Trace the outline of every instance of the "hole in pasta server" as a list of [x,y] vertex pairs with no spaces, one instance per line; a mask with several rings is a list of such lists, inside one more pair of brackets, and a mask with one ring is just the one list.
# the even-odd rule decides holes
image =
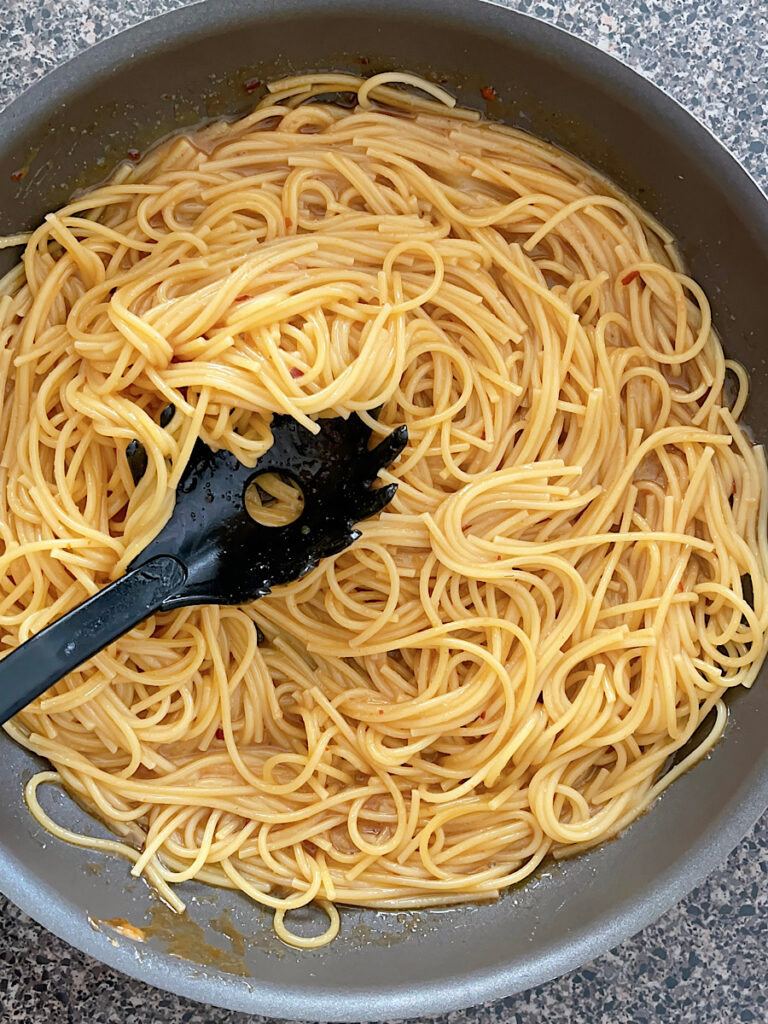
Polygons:
[[248,485],[245,495],[246,510],[253,520],[263,526],[278,527],[287,525],[297,520],[304,510],[304,497],[300,487],[291,479],[281,474],[266,472],[255,477]]

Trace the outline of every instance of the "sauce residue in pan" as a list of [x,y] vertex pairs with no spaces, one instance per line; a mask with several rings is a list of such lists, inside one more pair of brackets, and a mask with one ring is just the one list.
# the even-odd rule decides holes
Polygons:
[[[232,945],[232,952],[223,950],[207,942],[204,929],[185,912],[179,914],[158,900],[148,911],[150,921],[139,926],[135,925],[123,918],[100,919],[89,916],[88,920],[94,930],[103,931],[105,927],[132,941],[144,943],[154,938],[158,939],[165,952],[198,965],[212,967],[233,975],[250,976],[251,972],[245,963],[246,938],[238,931],[225,909],[218,919],[210,921],[210,926],[229,939]],[[110,938],[110,942],[117,944],[115,940]]]
[[233,954],[240,957],[244,957],[246,945],[246,938],[238,929],[232,919],[228,910],[225,908],[217,918],[212,918],[209,925],[215,930],[229,939],[232,945]]

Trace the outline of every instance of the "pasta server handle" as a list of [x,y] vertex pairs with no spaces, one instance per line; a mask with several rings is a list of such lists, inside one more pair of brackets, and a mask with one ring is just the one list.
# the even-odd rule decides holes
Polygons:
[[179,593],[187,579],[186,569],[179,560],[171,556],[157,556],[121,577],[69,612],[8,654],[0,663],[0,724],[6,721],[68,673],[74,670],[160,608],[166,600]]

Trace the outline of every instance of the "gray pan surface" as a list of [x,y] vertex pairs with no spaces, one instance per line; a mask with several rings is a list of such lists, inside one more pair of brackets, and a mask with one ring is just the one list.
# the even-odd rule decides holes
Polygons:
[[[30,228],[74,190],[103,178],[127,151],[206,118],[248,109],[244,81],[304,69],[384,70],[399,67],[442,75],[464,104],[484,108],[479,89],[492,83],[500,98],[487,112],[551,140],[607,173],[675,233],[690,269],[709,294],[726,350],[751,370],[753,394],[746,417],[760,440],[768,438],[768,376],[764,340],[765,282],[768,278],[768,204],[747,175],[707,131],[663,93],[605,54],[546,24],[476,0],[371,0],[267,0],[258,4],[230,0],[212,0],[155,19],[107,41],[52,73],[0,114],[0,232]],[[344,911],[342,937],[321,951],[293,952],[273,937],[268,916],[239,896],[189,883],[180,888],[189,905],[189,917],[174,923],[142,882],[130,879],[125,863],[60,843],[41,831],[25,811],[21,785],[39,763],[0,733],[3,799],[0,803],[0,889],[41,924],[93,956],[146,982],[208,1003],[285,1018],[355,1021],[433,1014],[522,990],[584,963],[653,921],[720,862],[768,806],[768,686],[762,677],[751,691],[733,695],[728,733],[709,758],[690,772],[619,839],[562,866],[551,867],[492,906],[395,915]],[[43,801],[60,823],[101,835],[108,833],[56,789],[47,791]],[[149,927],[150,941],[140,946],[96,921],[118,918]],[[30,169],[20,183],[10,176],[25,165]]]

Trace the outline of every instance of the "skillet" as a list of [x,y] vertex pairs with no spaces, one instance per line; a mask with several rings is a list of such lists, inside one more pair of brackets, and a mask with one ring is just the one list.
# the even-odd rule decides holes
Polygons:
[[[663,93],[605,54],[542,22],[475,0],[265,0],[257,5],[236,0],[210,0],[155,19],[108,40],[47,76],[0,115],[0,232],[30,228],[74,191],[102,179],[129,151],[206,118],[245,111],[251,102],[245,84],[301,70],[377,71],[399,67],[443,77],[462,104],[486,109],[480,90],[491,83],[499,98],[488,105],[488,113],[551,140],[606,173],[674,232],[689,269],[707,290],[727,353],[741,360],[752,373],[752,398],[745,417],[759,441],[768,438],[768,371],[763,343],[764,283],[768,275],[768,203],[745,173],[710,134]],[[734,694],[727,734],[710,757],[680,780],[619,839],[565,864],[548,868],[494,905],[396,915],[346,910],[340,939],[319,951],[291,951],[272,936],[268,917],[236,894],[187,883],[179,891],[190,907],[187,917],[174,922],[141,881],[131,880],[125,863],[63,845],[43,833],[28,815],[21,794],[24,779],[40,765],[1,734],[0,889],[36,920],[81,949],[136,978],[207,1003],[288,1019],[363,1020],[429,1015],[523,990],[582,964],[654,920],[718,864],[768,806],[768,746],[765,741],[768,688],[765,671],[751,691]],[[105,836],[107,832],[58,790],[47,790],[44,804],[63,825]],[[147,928],[148,942],[139,945],[102,922],[119,918]]]

